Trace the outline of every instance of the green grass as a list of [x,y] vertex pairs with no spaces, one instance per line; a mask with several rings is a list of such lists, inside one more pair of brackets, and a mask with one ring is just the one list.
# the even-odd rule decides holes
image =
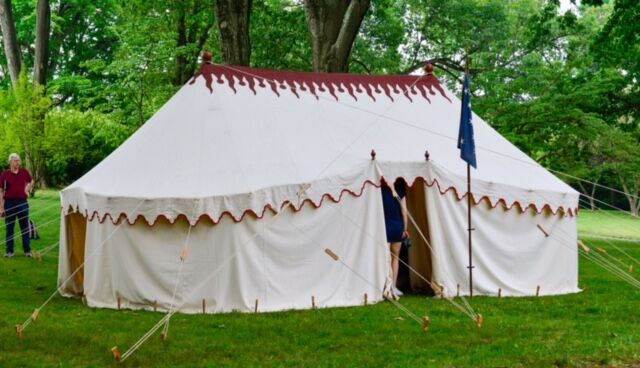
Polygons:
[[[580,268],[580,286],[587,289],[583,293],[556,297],[528,298],[499,298],[476,297],[471,302],[475,310],[485,316],[485,326],[479,330],[471,320],[443,300],[414,296],[403,297],[400,302],[419,316],[428,315],[432,321],[429,333],[423,335],[419,325],[390,303],[380,303],[372,306],[258,314],[190,315],[175,315],[171,322],[169,340],[163,343],[156,333],[122,366],[322,366],[475,367],[479,366],[502,367],[628,366],[640,363],[640,292],[581,257]],[[164,316],[159,313],[108,310],[87,308],[78,300],[55,297],[35,322],[26,328],[22,341],[16,338],[13,326],[24,321],[55,289],[57,270],[56,252],[49,253],[42,262],[23,258],[19,249],[18,255],[10,260],[0,259],[0,367],[31,366],[116,366],[110,352],[111,347],[117,345],[123,352]],[[40,227],[42,239],[33,244],[36,249],[55,243],[58,238],[58,222],[46,223],[59,213],[57,193],[40,191],[37,198],[31,201],[33,216]],[[632,243],[616,241],[616,245],[636,258],[640,259],[640,247]],[[591,240],[588,244],[607,248],[612,255],[618,256],[605,241]],[[598,214],[588,214],[587,221],[599,226]],[[581,219],[581,229],[591,230],[594,225],[584,224]]]
[[596,211],[584,210],[580,210],[579,216],[578,229],[581,234],[585,234],[625,238],[631,238],[640,240],[640,219],[632,217],[631,215],[617,211],[600,210]]

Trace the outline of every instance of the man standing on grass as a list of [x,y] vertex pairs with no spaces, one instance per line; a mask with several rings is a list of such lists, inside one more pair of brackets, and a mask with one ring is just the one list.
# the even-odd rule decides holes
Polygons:
[[6,252],[5,257],[9,258],[14,255],[14,227],[16,220],[18,220],[22,237],[23,250],[26,257],[31,257],[29,229],[29,208],[27,200],[29,193],[32,191],[34,183],[32,176],[27,169],[21,167],[21,160],[18,154],[12,153],[9,157],[10,168],[0,175],[0,216],[5,216],[6,230]]

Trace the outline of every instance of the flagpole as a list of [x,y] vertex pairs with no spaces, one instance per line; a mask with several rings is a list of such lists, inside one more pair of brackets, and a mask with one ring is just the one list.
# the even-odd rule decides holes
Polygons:
[[468,211],[468,232],[469,266],[469,283],[470,297],[473,297],[473,284],[472,271],[473,267],[472,262],[472,232],[474,229],[472,228],[471,211],[472,204],[471,185],[471,174],[470,165],[471,164],[467,163],[467,189]]
[[[467,193],[468,215],[468,238],[469,274],[469,286],[470,298],[474,297],[473,296],[473,279],[472,272],[473,268],[472,259],[472,231],[474,230],[472,227],[472,220],[471,209],[472,205],[471,182],[471,175],[470,164],[471,163],[467,162]],[[469,72],[469,54],[467,50],[465,66],[465,72],[467,76]]]

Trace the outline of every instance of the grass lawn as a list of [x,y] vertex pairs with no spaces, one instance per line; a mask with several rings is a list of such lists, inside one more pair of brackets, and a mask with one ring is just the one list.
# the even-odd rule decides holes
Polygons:
[[640,219],[632,217],[630,214],[623,213],[619,211],[599,210],[598,211],[580,210],[579,216],[578,231],[586,236],[591,235],[605,236],[625,238],[631,238],[640,240]]
[[[432,321],[429,333],[423,334],[419,325],[390,303],[380,303],[373,306],[259,314],[175,315],[172,319],[168,342],[161,343],[158,332],[122,366],[322,366],[477,367],[630,366],[640,364],[640,292],[582,257],[580,263],[580,286],[586,289],[583,293],[558,297],[502,298],[475,297],[471,302],[475,310],[485,316],[485,325],[481,330],[468,318],[443,300],[414,296],[403,297],[400,302],[418,316],[428,315]],[[15,258],[0,260],[0,367],[31,366],[116,366],[109,349],[117,344],[123,353],[164,315],[159,313],[106,310],[85,308],[80,301],[56,296],[42,312],[38,320],[26,328],[22,340],[16,338],[14,326],[24,321],[55,289],[57,273],[57,249],[45,256],[42,262],[24,258],[19,247]],[[38,224],[42,239],[33,244],[34,249],[42,249],[58,240],[58,193],[41,191],[31,203],[33,217]],[[600,214],[582,211],[580,222],[580,231],[593,232],[615,229],[615,233],[602,235],[640,235],[636,220],[606,218]],[[640,259],[640,245],[616,240],[615,245],[636,259]],[[603,240],[587,239],[588,245],[601,247],[623,260],[622,256]]]

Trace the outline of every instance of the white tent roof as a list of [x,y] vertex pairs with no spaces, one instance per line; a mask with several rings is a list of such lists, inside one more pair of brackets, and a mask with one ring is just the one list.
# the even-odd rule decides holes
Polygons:
[[[336,200],[346,191],[358,195],[366,183],[379,184],[381,174],[390,179],[402,176],[410,183],[418,177],[438,186],[441,192],[452,189],[461,197],[466,191],[466,163],[460,159],[456,145],[460,111],[460,101],[431,74],[423,76],[376,76],[268,71],[257,69],[205,64],[189,84],[182,87],[161,109],[121,146],[84,176],[61,192],[64,211],[73,208],[101,221],[108,217],[114,222],[123,215],[132,223],[141,215],[151,224],[161,215],[172,221],[184,214],[193,224],[204,215],[216,222],[226,213],[238,221],[248,212],[261,216],[267,208],[278,210],[287,200],[299,208],[304,198],[318,207],[326,196]],[[559,210],[572,213],[577,206],[578,194],[511,144],[479,117],[473,115],[478,166],[472,173],[474,200],[486,198],[495,206],[500,202],[512,207]],[[425,150],[429,150],[431,161],[425,161]],[[375,162],[370,158],[372,149],[376,152]]]

